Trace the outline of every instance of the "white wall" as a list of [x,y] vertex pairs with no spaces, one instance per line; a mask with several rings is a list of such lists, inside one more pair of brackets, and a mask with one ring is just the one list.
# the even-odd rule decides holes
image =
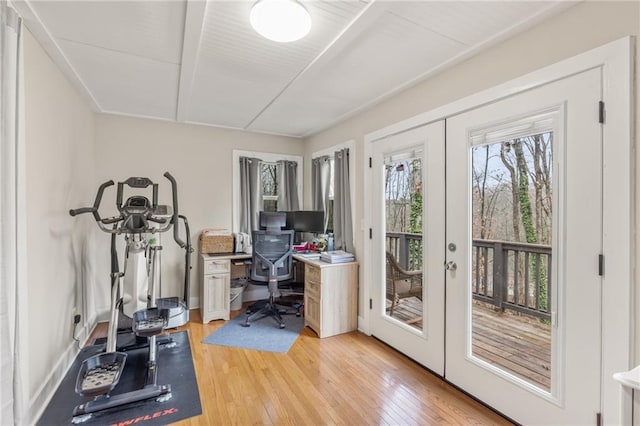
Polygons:
[[[631,35],[640,36],[640,2],[602,2],[583,2],[544,22],[418,84],[366,111],[305,140],[305,158],[309,157],[311,153],[340,142],[351,139],[356,141],[356,156],[359,160],[355,171],[356,183],[356,194],[363,194],[363,184],[364,168],[367,163],[363,157],[364,136],[371,132],[488,88],[620,38]],[[356,251],[363,246],[365,236],[359,225],[364,215],[363,196],[358,196],[354,199],[356,240]],[[636,173],[636,211],[640,213],[640,173]],[[310,174],[305,170],[305,188],[310,188]],[[640,359],[640,337],[636,341],[636,352]],[[305,191],[305,202],[310,204],[310,191]],[[640,169],[640,155],[637,151],[636,168]],[[636,124],[640,124],[640,108],[636,113]],[[636,282],[640,282],[640,270],[636,269]],[[640,291],[638,291],[636,305],[640,308]],[[636,227],[640,227],[640,216],[636,221]],[[360,311],[364,306],[364,301],[360,300]],[[637,237],[637,245],[640,246],[640,233]],[[635,328],[640,332],[640,324]],[[362,265],[361,271],[368,265]]]
[[[25,122],[27,241],[27,286],[28,308],[26,335],[20,336],[27,339],[28,352],[22,355],[28,357],[28,376],[29,414],[36,415],[56,385],[60,371],[64,372],[76,349],[72,337],[75,308],[81,309],[83,296],[81,289],[84,283],[91,284],[95,264],[93,250],[90,243],[90,218],[73,219],[68,213],[70,208],[85,204],[93,194],[94,170],[93,132],[94,116],[82,99],[28,31],[24,31]],[[88,313],[80,311],[84,325]]]
[[[294,155],[302,155],[304,148],[300,139],[259,134],[234,130],[102,114],[97,114],[95,120],[96,144],[96,175],[99,182],[110,180],[121,181],[131,176],[145,176],[160,184],[160,204],[171,204],[169,182],[161,175],[168,170],[178,181],[179,212],[188,218],[195,248],[200,229],[214,227],[232,228],[232,153],[233,149]],[[171,235],[165,234],[163,238],[163,296],[177,296],[181,294],[184,255],[173,241]],[[99,269],[99,284],[105,304],[100,307],[101,312],[108,308],[108,235],[102,236],[98,255]],[[191,301],[199,296],[197,249],[192,256]],[[106,211],[115,211],[115,189],[111,188],[102,200]]]

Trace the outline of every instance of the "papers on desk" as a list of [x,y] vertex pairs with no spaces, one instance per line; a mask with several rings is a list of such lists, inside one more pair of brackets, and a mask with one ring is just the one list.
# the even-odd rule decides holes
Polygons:
[[320,260],[330,263],[344,263],[351,262],[355,261],[355,256],[351,253],[340,250],[335,251],[330,251],[321,253]]
[[316,252],[310,252],[306,253],[295,253],[296,256],[298,256],[302,257],[306,259],[316,260],[320,259],[320,253]]

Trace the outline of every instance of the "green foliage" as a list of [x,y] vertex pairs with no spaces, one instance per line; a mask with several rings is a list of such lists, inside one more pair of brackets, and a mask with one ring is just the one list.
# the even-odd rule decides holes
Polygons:
[[422,193],[418,191],[411,192],[410,201],[410,206],[409,227],[408,232],[413,233],[422,233],[423,202],[423,198]]
[[524,179],[521,174],[519,181],[519,188],[518,193],[521,215],[522,224],[525,231],[526,243],[537,243],[536,231],[528,191],[528,180],[525,174]]
[[[521,219],[525,234],[526,242],[534,244],[538,242],[535,224],[529,196],[529,189],[528,168],[524,156],[522,146],[522,141],[516,141],[514,145],[518,170],[518,197]],[[533,257],[530,261],[530,265],[531,271],[536,271],[533,273],[539,273],[539,284],[538,293],[540,310],[548,310],[547,273],[545,264],[538,265],[539,258]]]
[[[410,207],[408,232],[418,234],[422,234],[423,202],[423,197],[421,191],[413,191],[410,196]],[[423,252],[422,248],[423,240],[421,239],[418,241],[411,241],[409,249],[409,261],[410,269],[414,269],[417,270],[422,269],[422,260]]]

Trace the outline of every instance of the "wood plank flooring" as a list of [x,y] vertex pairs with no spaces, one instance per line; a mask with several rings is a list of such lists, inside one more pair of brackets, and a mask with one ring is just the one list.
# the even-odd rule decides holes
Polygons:
[[188,330],[203,410],[203,415],[176,423],[180,425],[256,424],[280,424],[305,425],[342,424],[357,425],[368,424],[419,425],[442,424],[472,424],[505,425],[511,423],[449,385],[406,357],[379,341],[357,331],[320,340],[310,328],[305,328],[288,353],[282,354],[232,348],[200,343],[204,338],[223,325],[225,321],[213,321],[205,325],[201,323],[198,311],[192,311],[191,321],[180,330]]

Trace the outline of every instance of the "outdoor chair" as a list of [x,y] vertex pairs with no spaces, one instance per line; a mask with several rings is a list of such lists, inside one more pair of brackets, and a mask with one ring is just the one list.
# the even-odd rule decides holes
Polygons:
[[423,296],[422,281],[423,271],[409,271],[401,267],[395,258],[390,252],[386,252],[386,298],[391,301],[391,305],[389,309],[389,315],[392,315],[395,308],[403,298],[415,297],[422,300]]

